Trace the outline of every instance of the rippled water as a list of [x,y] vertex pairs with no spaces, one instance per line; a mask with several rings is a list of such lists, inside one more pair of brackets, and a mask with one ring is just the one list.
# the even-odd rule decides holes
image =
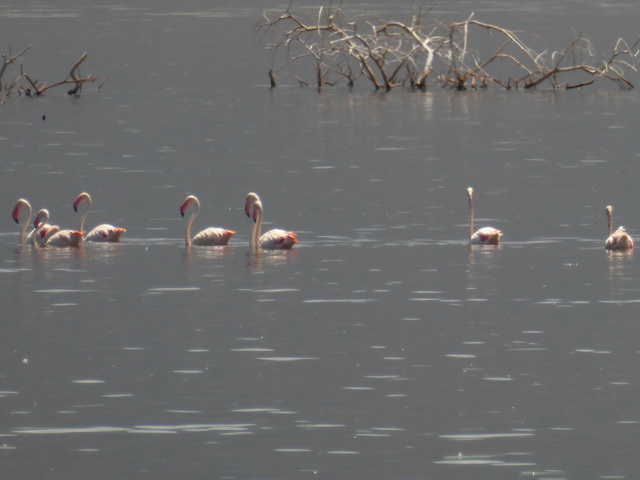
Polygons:
[[[0,206],[0,281],[3,310],[0,344],[0,446],[3,472],[11,478],[185,478],[540,479],[636,478],[637,463],[639,360],[637,311],[640,298],[635,253],[605,253],[605,204],[614,205],[614,219],[637,237],[637,93],[595,88],[569,92],[394,92],[380,96],[364,88],[317,91],[286,84],[271,91],[267,86],[268,55],[251,33],[264,5],[238,7],[191,2],[183,5],[109,6],[1,7],[0,20],[7,25],[14,49],[34,45],[24,67],[45,77],[60,75],[85,49],[91,55],[83,71],[108,78],[101,89],[87,87],[81,99],[53,93],[37,99],[11,98],[0,108]],[[120,245],[83,244],[79,249],[20,248],[10,213],[17,198],[28,198],[36,209],[48,207],[56,224],[77,229],[80,220],[70,204],[80,191],[91,192],[95,206],[87,225],[108,222],[128,228]],[[442,15],[475,12],[486,19],[562,31],[578,24],[604,40],[610,22],[623,32],[638,6],[589,2],[571,24],[572,2],[557,2],[552,21],[535,5],[455,2]],[[243,213],[246,192],[260,192],[268,225],[297,231],[300,242],[293,251],[251,253],[247,245],[251,223]],[[219,224],[237,232],[228,247],[185,247],[179,207],[187,194],[197,194],[203,206],[193,231]],[[468,247],[467,186],[475,186],[477,223],[493,225],[505,232],[502,247]],[[372,2],[363,7],[389,14],[389,7]]]

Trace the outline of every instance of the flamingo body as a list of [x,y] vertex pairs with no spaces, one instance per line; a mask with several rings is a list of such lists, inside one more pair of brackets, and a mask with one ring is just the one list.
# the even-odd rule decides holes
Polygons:
[[[120,227],[115,227],[109,224],[101,224],[90,231],[84,238],[85,241],[100,242],[120,242],[120,237],[127,229]],[[92,201],[90,195],[84,191],[74,200],[73,205],[74,211],[78,212],[78,207],[83,203],[87,203],[87,208],[81,219],[79,231],[84,231],[84,224],[92,205]]]
[[188,248],[191,244],[201,246],[219,246],[226,245],[230,242],[231,238],[235,233],[234,231],[219,227],[210,227],[201,231],[191,239],[190,233],[192,224],[199,213],[200,207],[200,203],[196,196],[190,195],[185,199],[180,208],[181,217],[184,217],[185,212],[190,205],[195,205],[195,210],[189,218],[185,230],[185,243]]
[[49,218],[49,213],[47,209],[43,209],[38,212],[34,221],[34,230],[32,233],[32,245],[37,246],[50,245],[60,247],[77,247],[80,243],[82,239],[82,232],[70,230],[61,230],[59,226],[55,225],[50,225],[46,223]]
[[491,245],[498,245],[500,242],[500,237],[502,236],[502,232],[492,227],[484,227],[479,229],[471,235],[470,240],[470,244]]
[[227,245],[235,232],[233,231],[218,227],[209,227],[195,235],[192,240],[193,245],[207,246],[208,245]]
[[483,245],[499,245],[502,232],[496,228],[490,227],[483,227],[474,232],[474,213],[473,194],[473,190],[470,186],[467,190],[467,194],[469,202],[470,213],[469,228],[469,240],[470,244]]
[[291,249],[297,242],[297,237],[295,233],[279,229],[273,229],[260,236],[260,247],[264,249]]
[[621,226],[613,233],[612,206],[606,206],[605,211],[607,215],[609,235],[605,242],[605,249],[610,250],[628,250],[633,249],[634,246],[632,237],[628,234],[623,226]]
[[96,227],[89,232],[84,238],[85,241],[102,242],[119,242],[121,235],[126,232],[126,228],[117,227],[107,224],[103,224]]
[[78,247],[83,239],[83,232],[70,230],[60,230],[58,226],[53,226],[53,227],[43,232],[41,229],[42,245],[49,245],[57,247]]
[[257,194],[252,192],[247,195],[245,203],[245,212],[248,216],[252,216],[254,223],[251,234],[250,241],[251,248],[257,248],[258,246],[263,249],[277,250],[291,249],[297,242],[297,235],[292,232],[279,229],[273,229],[261,235],[262,221],[263,211],[261,202]]

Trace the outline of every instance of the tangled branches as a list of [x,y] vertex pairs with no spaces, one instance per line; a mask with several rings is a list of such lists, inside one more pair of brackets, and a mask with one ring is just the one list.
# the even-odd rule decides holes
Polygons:
[[[545,50],[536,51],[523,41],[524,36],[534,41],[532,36],[476,20],[471,16],[462,22],[422,24],[421,11],[414,12],[410,23],[383,20],[371,15],[349,19],[340,6],[321,7],[315,16],[303,16],[292,13],[291,6],[282,13],[266,13],[256,30],[272,35],[273,64],[277,63],[278,55],[284,51],[285,58],[281,68],[301,65],[313,72],[314,82],[309,82],[293,74],[300,84],[333,85],[342,81],[352,87],[359,78],[367,79],[375,89],[387,90],[404,85],[424,89],[430,82],[446,88],[461,90],[499,86],[506,89],[517,88],[529,89],[544,85],[554,88],[577,88],[592,84],[599,79],[607,79],[623,89],[631,89],[634,85],[627,79],[627,71],[636,72],[639,40],[629,47],[622,39],[617,41],[609,57],[597,62],[588,39],[580,35],[562,50],[549,53]],[[268,72],[272,87],[276,85],[275,66]]]
[[70,95],[77,95],[81,90],[84,83],[97,81],[98,77],[90,75],[88,76],[83,76],[79,74],[79,67],[87,59],[87,53],[83,53],[77,61],[72,66],[68,75],[64,80],[48,84],[37,81],[32,76],[25,72],[22,65],[19,66],[19,73],[15,79],[9,83],[3,83],[3,77],[11,65],[15,65],[17,59],[31,48],[27,47],[13,56],[11,52],[2,54],[2,63],[0,66],[0,93],[8,98],[13,92],[30,97],[38,97],[48,90],[61,85],[71,85],[72,87],[67,93]]

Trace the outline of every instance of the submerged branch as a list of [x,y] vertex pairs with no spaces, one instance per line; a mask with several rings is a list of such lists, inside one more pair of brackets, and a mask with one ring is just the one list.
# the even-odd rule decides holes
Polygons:
[[8,66],[14,63],[14,61],[32,47],[27,47],[17,54],[12,56],[10,53],[3,55],[3,63],[0,69],[0,91],[5,97],[9,97],[12,92],[17,91],[19,95],[23,94],[29,97],[38,97],[48,90],[61,85],[70,85],[74,86],[68,91],[68,95],[75,95],[79,94],[84,84],[88,82],[94,82],[100,78],[92,75],[83,76],[79,73],[79,69],[82,63],[87,59],[88,55],[85,51],[72,66],[67,77],[63,80],[48,84],[39,82],[31,75],[26,72],[21,64],[19,74],[10,84],[6,85],[2,83],[2,77],[7,70]]
[[[285,68],[308,67],[307,62],[312,58],[315,82],[318,87],[335,84],[343,80],[351,87],[360,76],[367,79],[374,88],[389,90],[397,86],[408,84],[415,88],[426,88],[429,80],[441,86],[460,90],[484,88],[496,85],[506,89],[521,88],[530,89],[545,85],[555,88],[577,88],[592,84],[599,79],[609,80],[622,88],[634,88],[628,77],[629,72],[636,72],[636,62],[639,52],[640,39],[630,47],[622,40],[617,41],[609,58],[597,63],[588,40],[581,34],[562,50],[550,54],[545,50],[534,49],[523,39],[532,36],[496,25],[476,20],[472,14],[464,21],[447,24],[436,21],[424,23],[421,10],[414,11],[410,24],[397,21],[386,21],[371,15],[349,18],[340,7],[331,4],[327,7],[320,7],[317,14],[305,16],[293,13],[290,5],[285,12],[275,13],[266,12],[256,30],[275,39],[269,46],[273,53],[270,72],[271,86],[275,86],[273,72]],[[300,79],[299,74],[291,74],[302,84],[314,83]],[[277,60],[282,50],[284,60],[278,69]],[[588,77],[575,80],[574,74]],[[359,72],[351,70],[357,64]]]

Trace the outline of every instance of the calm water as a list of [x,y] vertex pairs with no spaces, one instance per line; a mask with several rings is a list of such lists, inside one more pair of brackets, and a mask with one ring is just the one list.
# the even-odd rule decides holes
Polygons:
[[[85,7],[72,2],[0,7],[0,27],[14,51],[32,44],[23,68],[48,82],[63,77],[82,52],[90,52],[82,71],[105,78],[103,87],[87,86],[81,99],[53,90],[40,99],[10,98],[0,109],[0,283],[3,312],[0,335],[0,468],[4,478],[197,479],[635,479],[640,468],[636,450],[640,433],[639,278],[635,254],[606,254],[604,205],[613,204],[615,223],[640,236],[636,202],[640,150],[637,138],[638,94],[602,86],[573,92],[413,92],[371,93],[364,84],[354,91],[301,89],[285,78],[281,87],[269,91],[266,76],[270,56],[251,32],[264,9],[283,5],[219,3],[194,2]],[[566,40],[572,28],[586,33],[603,53],[618,36],[637,36],[638,5],[612,2],[572,2],[543,3],[459,2],[433,10],[447,19],[469,16]],[[80,220],[70,204],[81,190],[92,193],[94,204],[89,226],[107,222],[128,228],[121,244],[64,249],[20,249],[10,213],[17,198],[29,198],[35,210],[47,206],[56,224],[77,229]],[[247,242],[251,224],[242,211],[248,190],[261,193],[267,224],[297,231],[300,242],[293,251],[250,253]],[[186,194],[196,194],[204,206],[193,228],[220,225],[237,231],[230,247],[185,249],[179,207]],[[505,231],[501,248],[468,248],[466,187],[475,186],[477,221]],[[399,8],[373,1],[348,7],[390,16]]]

